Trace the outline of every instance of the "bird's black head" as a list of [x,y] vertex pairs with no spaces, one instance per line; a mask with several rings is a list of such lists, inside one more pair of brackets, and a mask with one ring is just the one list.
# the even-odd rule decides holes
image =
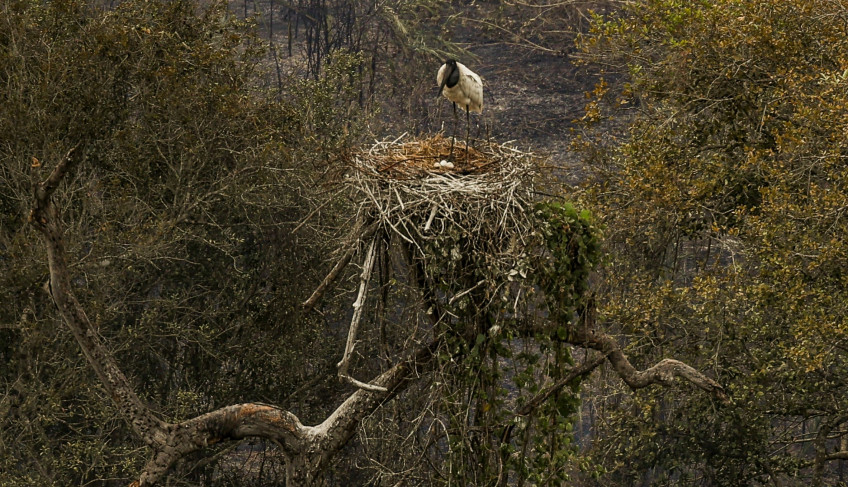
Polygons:
[[440,96],[445,86],[447,86],[450,88],[454,86],[458,83],[459,79],[459,70],[457,66],[457,61],[453,59],[447,59],[444,64],[447,69],[446,74],[441,83],[439,91]]

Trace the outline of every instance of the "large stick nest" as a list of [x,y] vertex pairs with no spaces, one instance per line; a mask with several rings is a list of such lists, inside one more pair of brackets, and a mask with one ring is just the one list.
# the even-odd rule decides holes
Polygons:
[[476,265],[515,268],[533,230],[531,220],[534,181],[538,174],[538,158],[509,144],[474,141],[466,154],[464,141],[456,140],[450,167],[443,162],[449,159],[451,140],[439,134],[426,138],[403,137],[379,142],[354,154],[348,183],[361,197],[361,211],[370,218],[374,218],[387,230],[396,234],[421,256],[432,256],[434,252],[455,261],[462,255],[475,254]]

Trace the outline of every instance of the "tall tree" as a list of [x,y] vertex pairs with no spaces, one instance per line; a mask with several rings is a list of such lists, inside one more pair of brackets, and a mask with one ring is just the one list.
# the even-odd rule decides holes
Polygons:
[[[294,283],[316,274],[328,234],[340,223],[324,212],[299,225],[315,204],[328,211],[337,203],[312,200],[327,160],[344,147],[355,128],[347,116],[357,101],[340,96],[339,83],[349,83],[349,64],[341,61],[318,83],[289,79],[286,99],[261,89],[263,52],[246,25],[230,15],[222,4],[200,7],[192,2],[129,2],[112,11],[93,10],[76,1],[3,3],[0,25],[0,126],[2,130],[0,261],[2,268],[2,395],[2,483],[61,485],[123,476],[140,466],[131,435],[115,409],[104,403],[98,381],[75,348],[66,348],[70,335],[55,319],[42,252],[31,245],[32,229],[27,223],[33,182],[45,177],[67,153],[82,160],[54,196],[63,221],[65,258],[72,274],[70,286],[143,403],[156,403],[159,418],[183,417],[249,398],[287,397],[306,409],[324,403],[334,337],[321,332],[322,320],[312,316],[297,327],[275,325],[292,314],[304,291]],[[266,372],[278,369],[291,370],[282,378]],[[316,387],[298,392],[300,385],[311,380]]]
[[[844,1],[650,1],[628,3],[618,17],[596,18],[593,30],[583,38],[584,57],[608,67],[608,81],[621,77],[621,84],[600,82],[586,111],[586,136],[575,143],[585,148],[592,177],[583,200],[604,217],[613,258],[605,273],[601,314],[621,323],[621,330],[662,346],[643,349],[645,360],[669,350],[684,352],[700,367],[711,368],[728,388],[735,407],[715,411],[696,398],[656,397],[597,404],[609,410],[612,428],[601,430],[596,455],[620,484],[736,485],[830,483],[845,457],[845,285],[845,221],[842,214],[848,197],[845,130],[848,118],[846,11]],[[611,115],[610,106],[622,108],[613,114],[629,124],[618,140],[592,131],[594,124]]]

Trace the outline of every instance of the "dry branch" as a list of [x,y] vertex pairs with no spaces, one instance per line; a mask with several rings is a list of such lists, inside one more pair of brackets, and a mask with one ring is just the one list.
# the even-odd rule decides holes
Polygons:
[[672,359],[664,359],[653,366],[641,371],[634,367],[623,352],[617,341],[612,336],[595,331],[576,333],[574,338],[570,340],[571,344],[600,351],[606,356],[619,377],[632,389],[643,388],[653,384],[660,384],[666,386],[671,386],[675,377],[687,380],[698,388],[710,393],[717,399],[723,403],[729,403],[729,399],[721,385],[685,363]]
[[327,276],[322,281],[312,294],[302,305],[304,312],[311,311],[349,263],[358,248],[358,244],[362,239],[366,239],[375,233],[378,227],[376,221],[366,225],[363,231],[358,227],[354,229],[348,243],[347,248],[341,257]]
[[552,385],[547,387],[538,393],[525,403],[515,414],[519,416],[525,416],[530,414],[538,407],[558,391],[576,379],[589,374],[604,362],[608,357],[601,355],[590,360],[588,359],[582,364],[571,369],[566,376]]
[[826,461],[843,460],[848,460],[848,451],[844,450],[839,450],[841,451],[836,451],[826,455],[825,459]]
[[352,317],[345,349],[342,360],[337,364],[339,377],[344,380],[358,387],[376,392],[387,392],[384,387],[364,383],[355,379],[349,375],[349,364],[352,353],[355,346],[356,337],[367,295],[368,286],[374,266],[378,236],[374,235],[371,240],[363,262],[359,291],[356,300],[353,305],[354,312]]
[[71,290],[70,279],[65,253],[62,225],[52,201],[52,195],[78,158],[73,148],[56,166],[46,180],[35,184],[34,191],[35,202],[28,221],[40,232],[47,251],[51,295],[60,314],[80,346],[85,356],[113,401],[141,439],[150,446],[161,445],[165,439],[165,424],[146,407],[135,393],[129,382],[106,347]]

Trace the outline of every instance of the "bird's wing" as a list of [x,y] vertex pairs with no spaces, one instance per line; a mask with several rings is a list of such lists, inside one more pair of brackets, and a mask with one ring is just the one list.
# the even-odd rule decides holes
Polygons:
[[470,72],[465,74],[467,82],[468,94],[474,105],[474,111],[482,112],[483,104],[483,86],[481,78],[476,73]]

